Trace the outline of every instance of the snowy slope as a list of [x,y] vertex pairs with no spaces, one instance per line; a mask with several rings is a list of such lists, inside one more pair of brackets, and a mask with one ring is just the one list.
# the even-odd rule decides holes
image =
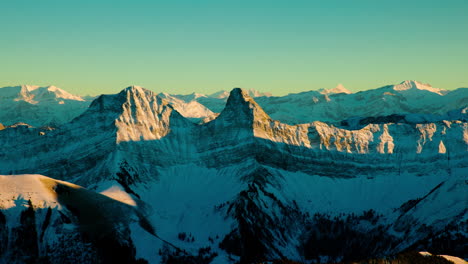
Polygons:
[[[413,246],[423,250],[423,246],[439,247],[434,241],[423,244],[429,236],[439,237],[443,231],[465,219],[467,214],[464,197],[466,187],[468,139],[468,124],[462,120],[449,120],[422,124],[406,122],[366,124],[363,128],[350,130],[319,121],[296,125],[282,123],[271,118],[256,101],[266,97],[252,98],[246,90],[236,89],[231,91],[224,108],[216,118],[204,124],[195,124],[180,114],[170,102],[143,88],[131,86],[114,95],[104,95],[97,98],[83,114],[55,130],[43,130],[24,126],[10,127],[0,131],[0,174],[37,173],[76,183],[118,200],[119,207],[137,211],[124,226],[124,242],[135,246],[135,258],[142,258],[152,263],[197,261],[201,263],[251,263],[284,258],[306,262],[344,261],[393,254]],[[49,207],[53,197],[36,195],[32,197]],[[466,239],[465,233],[453,229],[454,235]],[[463,254],[462,250],[455,248],[451,255]],[[425,229],[424,225],[434,226],[433,230]],[[152,226],[160,240],[152,234]],[[446,215],[439,208],[448,208]]]
[[166,100],[183,116],[194,121],[195,122],[199,122],[204,119],[209,118],[214,118],[216,115],[209,109],[198,102],[197,103],[197,99],[205,96],[203,95],[194,93],[186,96],[182,95],[177,96],[173,96],[166,93],[161,93],[157,95]]
[[23,122],[37,127],[44,126],[57,126],[69,121],[84,112],[88,106],[90,102],[79,96],[73,95],[55,86],[44,87],[25,85],[21,86],[0,88],[0,122],[6,125],[11,125],[18,122]]
[[[446,255],[436,255],[444,258],[454,263],[455,264],[465,264],[468,262],[460,258],[452,256]],[[418,252],[423,256],[431,256],[434,255],[428,252]]]
[[41,175],[9,175],[0,177],[0,239],[0,263],[27,263],[33,261],[45,261],[49,263],[69,263],[75,261],[81,263],[92,263],[98,260],[108,263],[118,261],[130,262],[135,261],[135,254],[132,250],[131,240],[129,236],[129,226],[133,223],[142,223],[144,218],[137,208],[108,197],[67,182],[55,180]]

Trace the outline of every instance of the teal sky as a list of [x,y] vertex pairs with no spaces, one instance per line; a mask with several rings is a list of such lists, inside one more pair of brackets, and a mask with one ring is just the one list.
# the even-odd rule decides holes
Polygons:
[[321,88],[331,88],[340,83],[352,91],[365,90],[412,79],[430,83],[435,87],[450,89],[468,86],[468,0],[385,1],[343,0],[273,1],[202,1],[147,1],[129,0],[87,1],[14,0],[0,2],[0,86],[24,84],[55,85],[75,94],[87,94],[114,93],[129,85],[139,85],[153,90],[174,93],[189,93],[194,91],[207,93],[239,87],[271,92],[278,95]]

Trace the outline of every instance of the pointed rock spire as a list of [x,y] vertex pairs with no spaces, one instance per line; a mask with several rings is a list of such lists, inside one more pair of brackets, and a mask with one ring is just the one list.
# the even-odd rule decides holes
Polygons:
[[252,143],[255,137],[256,132],[264,123],[268,123],[271,119],[255,101],[249,96],[247,92],[239,88],[235,88],[230,93],[225,107],[217,118],[203,126],[202,134],[209,135],[213,143],[214,142],[218,145],[235,145],[239,142]]
[[230,93],[228,100],[224,109],[221,113],[219,117],[221,119],[229,118],[230,119],[239,121],[243,120],[251,122],[255,120],[272,120],[264,111],[255,101],[252,97],[249,96],[247,91],[245,91],[240,88],[234,88]]

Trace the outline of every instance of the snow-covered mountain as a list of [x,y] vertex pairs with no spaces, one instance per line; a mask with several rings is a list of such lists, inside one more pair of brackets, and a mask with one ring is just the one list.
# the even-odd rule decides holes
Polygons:
[[[259,105],[274,119],[291,125],[320,121],[338,124],[343,120],[347,122],[371,117],[378,118],[398,114],[415,114],[420,122],[427,121],[431,122],[435,120],[431,115],[439,116],[446,115],[449,111],[465,109],[468,105],[468,88],[462,88],[452,91],[448,91],[415,81],[405,81],[400,84],[387,86],[376,89],[353,93],[340,84],[335,88],[304,92],[282,96],[274,96],[251,89],[246,91],[249,96],[255,98]],[[20,122],[36,126],[56,126],[66,123],[84,112],[94,98],[76,96],[53,86],[47,87],[29,86],[24,86],[0,88],[0,123],[7,126]],[[181,114],[195,123],[203,123],[213,120],[223,110],[229,95],[228,91],[220,91],[209,95],[194,93],[186,95],[177,95],[165,93],[158,93],[159,97],[163,98]]]
[[417,90],[426,91],[442,95],[446,94],[449,91],[438,88],[434,88],[429,84],[427,84],[412,80],[408,80],[392,87],[393,90],[398,91],[413,91]]
[[[283,96],[273,96],[256,92],[249,92],[250,97],[255,97],[258,104],[274,119],[289,124],[296,124],[309,123],[313,121],[319,121],[337,123],[347,119],[387,116],[395,114],[422,114],[443,115],[452,110],[468,107],[468,88],[461,88],[453,91],[449,91],[432,87],[428,84],[424,84],[416,81],[405,81],[400,84],[387,86],[375,89],[352,93],[341,84],[334,88],[290,94]],[[221,112],[226,102],[227,96],[225,92],[220,92],[210,96],[187,97],[174,95],[174,97],[186,102],[186,103],[196,101],[215,113]],[[211,114],[206,116],[208,121],[213,119]],[[202,119],[198,111],[197,117]],[[179,110],[178,106],[174,105],[176,110]],[[185,111],[181,107],[181,112]]]
[[43,87],[27,85],[21,85],[23,86],[7,87],[0,88],[0,123],[7,125],[11,125],[15,123],[21,122],[36,126],[56,126],[67,122],[84,112],[91,101],[86,100],[79,96],[73,95],[57,87],[53,86]]
[[319,92],[322,94],[338,94],[342,93],[347,94],[351,94],[352,92],[345,88],[342,84],[338,84],[335,88],[327,89],[319,89]]
[[[141,87],[131,86],[114,95],[103,95],[94,100],[86,111],[72,121],[52,130],[24,126],[8,127],[0,131],[0,174],[11,175],[0,178],[8,189],[0,191],[4,220],[0,222],[0,235],[10,234],[15,226],[22,214],[33,215],[23,201],[30,198],[33,207],[51,208],[55,226],[49,232],[53,234],[64,228],[81,237],[88,237],[89,214],[70,202],[78,189],[88,196],[86,203],[90,208],[108,197],[114,199],[116,211],[90,215],[99,223],[104,220],[103,228],[118,234],[105,238],[112,242],[109,246],[97,237],[86,240],[79,237],[69,248],[80,250],[85,244],[91,252],[85,256],[107,258],[109,251],[119,249],[121,259],[159,263],[257,263],[268,260],[288,259],[305,263],[345,261],[390,255],[409,249],[466,257],[468,217],[466,202],[468,165],[468,122],[456,114],[453,119],[435,122],[413,123],[403,118],[397,122],[369,122],[358,129],[346,129],[327,123],[316,121],[298,125],[289,125],[271,118],[258,102],[265,97],[253,98],[247,92],[237,88],[231,91],[224,108],[214,120],[201,124],[195,124],[182,115],[167,99]],[[29,238],[28,243],[37,244],[38,249],[47,245],[64,248],[64,239],[55,244]],[[11,247],[0,243],[0,260],[11,260]],[[36,213],[36,230],[41,230],[48,213]],[[41,249],[36,252],[21,252],[22,256],[43,257],[51,255]],[[10,176],[24,174],[41,174],[61,181],[39,176]],[[115,212],[126,220],[112,222]],[[57,186],[75,186],[61,193]],[[62,214],[70,218],[71,224],[60,220]],[[86,191],[63,180],[87,187]],[[26,227],[31,228],[31,220],[24,220]],[[332,96],[354,96],[341,93]],[[62,262],[49,258],[52,263]]]
[[368,90],[350,94],[345,92],[332,94],[328,93],[322,94],[313,91],[296,94],[291,94],[284,97],[278,97],[258,98],[257,101],[265,110],[269,114],[275,119],[291,124],[297,124],[310,122],[316,120],[327,122],[337,123],[343,120],[355,117],[371,117],[386,116],[394,114],[431,114],[440,115],[445,114],[449,111],[462,108],[468,106],[468,89],[462,88],[452,91],[446,91],[439,89],[413,81],[406,81],[396,85],[391,85],[372,90]]

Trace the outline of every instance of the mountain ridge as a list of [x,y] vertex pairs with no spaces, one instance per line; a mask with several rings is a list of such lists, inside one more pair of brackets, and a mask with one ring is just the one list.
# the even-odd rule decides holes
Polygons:
[[[383,116],[395,114],[435,114],[442,115],[455,109],[459,109],[468,105],[468,90],[462,88],[451,91],[433,88],[429,85],[414,81],[405,81],[399,84],[381,87],[376,89],[352,93],[340,85],[332,89],[320,89],[316,91],[308,91],[279,97],[253,90],[246,91],[250,96],[257,99],[258,103],[272,118],[288,124],[298,124],[319,121],[338,123],[349,118],[362,117],[360,118]],[[53,86],[46,87],[32,86],[17,86],[17,87],[0,88],[0,101],[4,107],[0,118],[0,122],[6,125],[22,122],[35,126],[57,126],[65,123],[85,111],[93,98],[83,98],[73,95]],[[206,95],[194,93],[187,95],[173,95],[166,93],[157,94],[163,98],[184,116],[196,123],[203,123],[214,119],[222,110],[226,103],[229,93],[224,91],[210,95]]]
[[[240,88],[231,91],[224,108],[217,117],[206,123],[196,124],[180,114],[170,103],[153,92],[140,87],[131,86],[114,95],[103,95],[95,99],[86,111],[71,121],[52,130],[23,126],[11,127],[0,131],[0,174],[39,174],[80,185],[91,191],[108,195],[138,209],[138,213],[124,220],[130,222],[117,229],[117,236],[109,236],[115,247],[134,259],[144,259],[151,263],[189,262],[224,263],[256,263],[281,259],[310,262],[334,262],[386,256],[414,247],[425,249],[429,247],[463,257],[463,247],[455,245],[468,237],[462,229],[468,224],[468,214],[463,205],[468,139],[468,125],[464,120],[448,120],[431,123],[393,122],[368,123],[358,129],[344,129],[333,124],[317,121],[295,125],[285,124],[269,116],[257,100]],[[56,232],[68,224],[59,221],[60,210],[51,209],[53,218],[58,224],[46,232]],[[94,241],[90,255],[105,254],[107,247]],[[21,213],[22,207],[16,206],[4,216],[9,222]],[[77,239],[73,249],[86,248],[86,241]],[[72,234],[86,235],[75,223]],[[8,231],[0,234],[16,240],[16,234]],[[445,208],[448,212],[433,214],[436,208]],[[45,222],[46,212],[35,215]],[[451,245],[451,250],[441,247],[445,243]],[[443,234],[447,229],[453,237],[447,237]],[[0,259],[8,258],[0,249]],[[166,243],[152,235],[153,230]],[[3,228],[0,220],[0,230],[9,230],[14,227]],[[66,217],[74,216],[65,210]]]

